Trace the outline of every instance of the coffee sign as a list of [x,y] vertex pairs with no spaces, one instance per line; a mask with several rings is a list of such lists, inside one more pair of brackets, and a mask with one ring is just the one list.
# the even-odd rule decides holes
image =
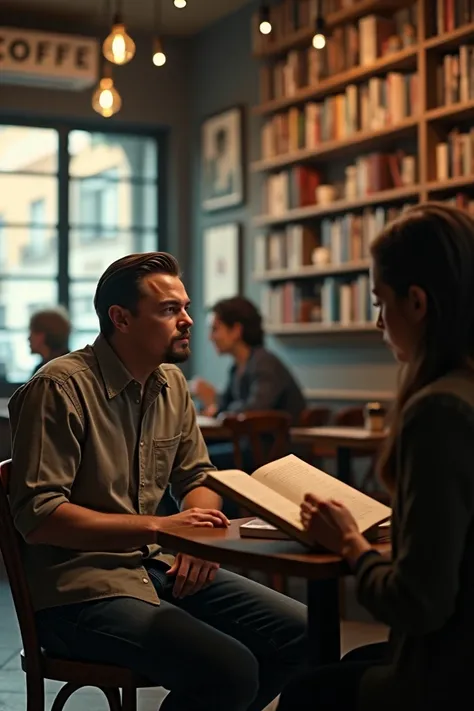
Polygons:
[[56,34],[5,27],[0,27],[0,82],[6,83],[67,89],[83,89],[98,83],[99,43],[95,38]]

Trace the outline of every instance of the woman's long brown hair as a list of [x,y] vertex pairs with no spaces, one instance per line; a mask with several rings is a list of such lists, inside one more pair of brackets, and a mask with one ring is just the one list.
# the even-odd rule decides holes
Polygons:
[[388,225],[371,246],[371,254],[379,279],[394,290],[396,297],[402,299],[407,296],[411,286],[419,286],[427,295],[427,312],[419,345],[413,360],[405,367],[393,409],[390,432],[380,456],[378,465],[380,477],[390,491],[394,492],[396,475],[396,442],[404,406],[419,390],[451,371],[460,368],[473,368],[474,344],[474,219],[465,211],[439,203],[425,203],[409,209],[396,221]]

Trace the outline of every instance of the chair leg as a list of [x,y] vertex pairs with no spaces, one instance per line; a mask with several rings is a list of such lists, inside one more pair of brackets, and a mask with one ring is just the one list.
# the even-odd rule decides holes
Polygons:
[[27,711],[45,711],[45,706],[44,680],[41,676],[33,675],[27,672],[26,679]]
[[100,687],[107,700],[109,707],[109,711],[122,711],[123,708],[126,708],[122,705],[119,688],[110,688]]
[[57,694],[55,698],[52,706],[50,711],[62,711],[65,705],[68,700],[77,690],[81,688],[81,685],[77,685],[70,682],[64,685]]
[[122,690],[122,711],[137,711],[137,689],[134,687],[124,687]]

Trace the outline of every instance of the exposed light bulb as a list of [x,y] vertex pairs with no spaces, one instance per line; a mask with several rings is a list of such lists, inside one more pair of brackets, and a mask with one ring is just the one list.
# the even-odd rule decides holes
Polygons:
[[159,67],[163,66],[166,62],[166,55],[164,51],[163,46],[159,38],[156,38],[154,42],[153,54],[152,59],[154,65]]
[[317,17],[316,21],[315,32],[312,40],[312,44],[315,49],[319,50],[324,48],[326,44],[325,29],[325,25],[324,21],[322,17]]
[[92,98],[92,106],[94,110],[105,118],[109,118],[120,110],[122,104],[122,100],[117,90],[116,90],[112,79],[108,77],[105,77],[100,80],[99,85],[95,91]]
[[317,49],[322,49],[325,47],[326,41],[324,34],[316,33],[313,38],[312,43],[314,48]]
[[181,9],[186,7],[187,3],[187,1],[185,0],[174,0],[174,4],[176,8]]
[[105,40],[102,47],[104,56],[108,61],[118,65],[123,65],[130,61],[135,56],[135,43],[126,31],[125,26],[122,22],[114,22],[111,32]]
[[259,29],[261,34],[266,35],[270,34],[272,30],[272,25],[270,19],[270,11],[268,5],[265,3],[263,3],[260,8],[259,17]]

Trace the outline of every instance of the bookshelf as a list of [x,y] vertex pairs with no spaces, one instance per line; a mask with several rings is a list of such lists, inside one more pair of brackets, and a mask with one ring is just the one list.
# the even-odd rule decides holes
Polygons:
[[370,242],[383,227],[406,207],[427,200],[449,201],[474,213],[474,0],[323,0],[323,14],[328,32],[325,50],[315,50],[311,45],[315,21],[313,0],[281,0],[272,6],[272,34],[264,37],[258,31],[257,17],[252,18],[253,53],[260,63],[260,103],[251,110],[261,121],[260,155],[249,166],[261,183],[261,208],[252,221],[257,232],[255,239],[254,279],[263,285],[262,308],[268,332],[278,336],[368,334],[376,332],[368,275]]

